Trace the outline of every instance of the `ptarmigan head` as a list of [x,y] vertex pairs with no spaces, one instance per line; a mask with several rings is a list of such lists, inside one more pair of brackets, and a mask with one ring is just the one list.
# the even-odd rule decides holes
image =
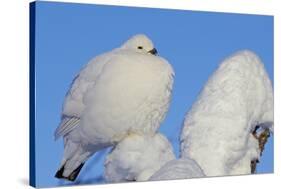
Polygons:
[[152,42],[146,35],[142,34],[139,34],[132,37],[124,43],[121,47],[121,49],[132,50],[140,53],[147,54],[157,55],[157,51],[154,47],[153,43]]

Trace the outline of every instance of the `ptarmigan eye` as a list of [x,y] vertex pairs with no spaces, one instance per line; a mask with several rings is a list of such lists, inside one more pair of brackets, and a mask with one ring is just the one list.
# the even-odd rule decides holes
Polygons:
[[143,49],[143,47],[142,46],[138,46],[138,49]]

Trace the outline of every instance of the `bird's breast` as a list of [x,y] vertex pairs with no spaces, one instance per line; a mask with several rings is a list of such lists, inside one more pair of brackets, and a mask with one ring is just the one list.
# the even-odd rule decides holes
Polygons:
[[84,103],[86,106],[83,116],[83,130],[89,134],[91,138],[102,138],[106,140],[110,138],[121,138],[129,132],[155,132],[166,114],[170,100],[171,91],[173,80],[173,73],[168,64],[161,59],[140,59],[136,58],[134,61],[119,57],[105,66],[100,76],[97,80],[95,86],[88,91],[84,99]]

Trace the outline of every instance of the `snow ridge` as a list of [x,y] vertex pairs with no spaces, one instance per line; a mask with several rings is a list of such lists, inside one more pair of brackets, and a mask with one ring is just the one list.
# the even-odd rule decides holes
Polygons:
[[149,180],[155,181],[158,180],[162,180],[181,179],[187,179],[191,178],[204,177],[205,175],[199,165],[194,160],[187,158],[183,158],[179,159],[175,159],[170,161],[163,166],[155,173],[151,176]]

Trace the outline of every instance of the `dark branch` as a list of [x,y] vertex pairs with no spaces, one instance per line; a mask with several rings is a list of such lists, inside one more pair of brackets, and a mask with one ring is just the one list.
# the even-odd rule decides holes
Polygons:
[[[270,130],[267,128],[258,135],[257,132],[257,131],[260,127],[261,126],[256,126],[253,132],[252,133],[253,136],[258,140],[260,152],[260,155],[261,157],[264,150],[265,144],[266,144],[268,139],[270,136]],[[259,164],[259,160],[257,159],[255,159],[251,161],[251,172],[252,174],[256,172],[256,167],[258,162]]]

